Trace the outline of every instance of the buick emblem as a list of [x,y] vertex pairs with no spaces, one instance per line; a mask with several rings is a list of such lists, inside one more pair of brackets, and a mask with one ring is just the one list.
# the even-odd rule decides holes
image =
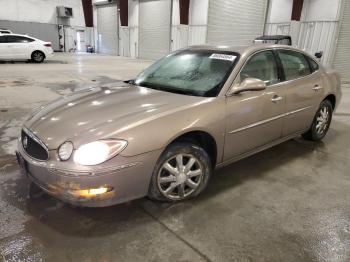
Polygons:
[[27,149],[28,144],[28,140],[27,136],[24,136],[23,141],[23,145],[24,149]]

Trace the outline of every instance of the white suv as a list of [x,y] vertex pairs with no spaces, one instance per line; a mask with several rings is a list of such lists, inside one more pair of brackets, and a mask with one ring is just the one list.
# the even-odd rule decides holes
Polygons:
[[53,54],[52,44],[50,42],[46,42],[35,38],[24,35],[14,34],[0,34],[0,60],[30,60],[34,62],[39,63],[43,62],[46,58],[51,57]]

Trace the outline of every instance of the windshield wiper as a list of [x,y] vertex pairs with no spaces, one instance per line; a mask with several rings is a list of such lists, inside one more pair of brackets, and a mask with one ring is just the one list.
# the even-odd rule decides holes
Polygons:
[[122,82],[129,84],[134,85],[135,85],[135,80],[133,79],[129,79],[131,80],[126,80]]
[[160,87],[153,85],[150,84],[145,82],[142,82],[134,85],[145,87],[148,88],[162,91],[163,89]]
[[192,91],[187,90],[183,90],[179,89],[180,90],[174,89],[168,89],[170,90],[165,90],[167,91],[180,94],[195,96],[200,96],[200,95]]
[[164,86],[151,84],[146,82],[142,82],[134,85],[141,86],[152,89],[167,92],[181,94],[186,95],[197,96],[201,96],[201,95],[195,92],[189,90],[177,89],[169,88]]

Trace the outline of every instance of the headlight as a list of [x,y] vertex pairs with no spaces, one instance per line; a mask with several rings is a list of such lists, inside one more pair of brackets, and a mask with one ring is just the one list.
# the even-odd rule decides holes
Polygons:
[[64,142],[59,148],[58,151],[58,155],[60,159],[60,160],[65,161],[69,159],[73,151],[74,147],[72,142],[66,141],[68,142]]
[[104,162],[115,156],[121,152],[127,146],[127,142],[123,140],[101,140],[93,142],[81,146],[75,151],[74,156],[74,162],[81,165],[96,165]]

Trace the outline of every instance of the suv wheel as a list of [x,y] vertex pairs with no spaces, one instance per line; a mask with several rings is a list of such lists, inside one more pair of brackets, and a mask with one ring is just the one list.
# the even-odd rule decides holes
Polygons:
[[211,161],[206,151],[202,148],[192,143],[179,142],[171,145],[165,150],[159,159],[155,167],[152,177],[149,192],[149,197],[156,200],[172,202],[184,200],[196,196],[202,192],[207,185],[210,176],[212,172],[212,166]]

